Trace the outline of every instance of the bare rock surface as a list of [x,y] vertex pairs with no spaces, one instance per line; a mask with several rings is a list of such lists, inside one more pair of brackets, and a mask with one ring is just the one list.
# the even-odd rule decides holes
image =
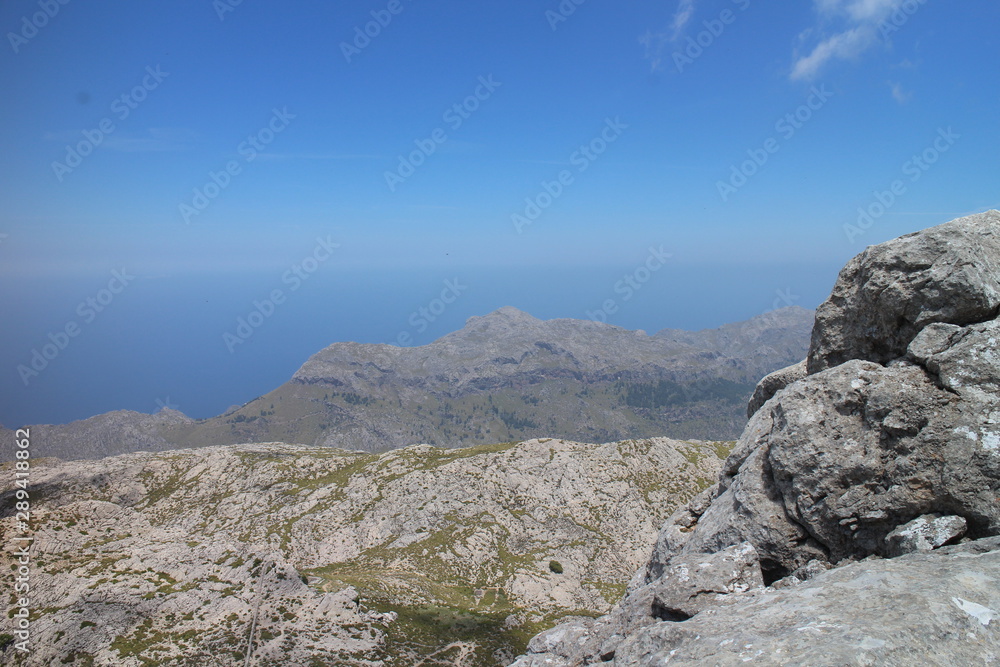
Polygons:
[[686,620],[706,608],[720,595],[747,591],[763,585],[757,552],[749,542],[744,543],[710,554],[692,554],[686,557],[674,559],[661,577],[653,583],[652,615],[660,620]]
[[921,665],[988,665],[997,660],[1000,635],[1000,540],[992,538],[975,543],[893,559],[855,563],[819,574],[807,582],[781,591],[764,590],[736,596],[727,606],[709,610],[683,623],[659,623],[642,628],[618,645],[612,663],[618,667],[635,667],[653,665]]
[[[648,563],[634,576],[625,599],[609,614],[583,624],[577,621],[553,629],[545,652],[533,651],[515,663],[519,667],[610,662],[616,665],[689,664],[987,664],[1000,654],[997,624],[1000,496],[1000,212],[992,211],[958,220],[867,249],[844,268],[830,298],[818,309],[806,368],[790,367],[760,382],[748,410],[751,419],[719,474],[718,483],[675,511],[661,529]],[[753,547],[762,585],[755,591],[719,595],[695,614],[664,614],[654,591],[683,589],[691,562],[747,544]]]
[[987,539],[887,560],[870,560],[816,573],[806,581],[778,589],[761,587],[733,593],[685,622],[658,621],[634,603],[643,596],[634,594],[609,615],[598,619],[572,619],[531,640],[528,653],[513,663],[512,667],[569,667],[606,664],[618,667],[647,667],[653,665],[686,665],[711,667],[718,665],[936,665],[986,665],[995,663],[1000,639],[1000,537]]
[[924,515],[906,524],[895,529],[885,539],[888,555],[896,556],[917,551],[927,551],[932,550],[956,540],[964,535],[967,529],[967,521],[961,516]]
[[[33,655],[25,662],[12,646],[0,647],[0,663],[15,665],[70,664],[135,667],[149,665],[373,665],[409,667],[420,663],[472,667],[507,664],[524,646],[522,638],[572,611],[607,611],[624,590],[627,578],[647,558],[647,548],[668,512],[712,482],[731,443],[684,442],[658,438],[595,445],[548,439],[449,450],[420,445],[380,454],[271,443],[132,454],[95,461],[32,460],[31,479],[33,541],[32,561]],[[0,533],[16,532],[12,464],[4,464],[6,486],[0,489]],[[19,543],[5,539],[0,567],[9,572]]]
[[756,385],[755,390],[748,403],[747,410],[748,419],[752,417],[766,401],[773,397],[775,393],[792,383],[807,377],[807,362],[804,360],[793,365],[776,371],[767,375]]
[[970,538],[1000,534],[1000,370],[997,274],[987,269],[1000,266],[1000,214],[992,212],[954,221],[868,249],[846,267],[830,299],[818,310],[807,376],[782,387],[756,411],[724,467],[712,505],[683,510],[665,526],[646,574],[649,581],[677,554],[715,551],[747,540],[757,548],[767,582],[775,581],[817,558],[832,562],[895,553],[886,543],[888,534],[924,514],[954,515],[965,520]]
[[841,272],[830,297],[817,310],[809,356],[809,373],[833,367],[851,359],[861,359],[882,363],[901,357],[914,337],[929,324],[945,323],[963,326],[996,318],[1000,307],[1000,212],[994,210],[956,220],[868,248],[849,262]]
[[[683,544],[665,554],[668,561],[675,553],[713,551],[744,540],[753,543],[776,579],[816,557],[824,557],[832,562],[874,554],[885,555],[884,540],[891,531],[921,515],[935,512],[966,517],[973,538],[1000,533],[998,456],[989,445],[995,429],[982,418],[1000,397],[988,401],[965,401],[936,385],[921,367],[903,362],[888,368],[870,362],[851,361],[790,386],[762,410],[768,411],[757,422],[768,422],[765,443],[751,450],[731,482],[723,481],[719,495]],[[744,445],[758,441],[750,428],[733,453],[745,451]],[[739,460],[730,458],[727,470]]]

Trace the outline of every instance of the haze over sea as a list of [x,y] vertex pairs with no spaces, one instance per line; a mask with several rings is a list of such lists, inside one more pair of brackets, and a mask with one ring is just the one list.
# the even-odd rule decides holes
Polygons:
[[[0,424],[62,423],[119,408],[151,413],[167,404],[197,418],[212,416],[283,384],[309,356],[331,343],[343,341],[421,345],[462,327],[468,317],[485,314],[509,304],[540,318],[601,318],[606,299],[613,299],[618,310],[606,318],[611,324],[654,333],[661,328],[707,329],[791,304],[814,308],[833,282],[833,266],[823,272],[801,265],[776,266],[763,272],[757,267],[723,273],[672,263],[655,272],[629,299],[626,275],[633,276],[638,263],[631,267],[481,269],[457,267],[453,270],[343,270],[333,257],[297,289],[281,280],[284,271],[203,274],[176,279],[137,277],[88,324],[90,306],[78,311],[82,294],[95,295],[106,286],[111,274],[82,277],[70,289],[60,280],[25,280],[16,292],[2,292],[0,311],[22,313],[21,326],[0,328],[0,367],[11,369],[22,364],[30,366],[31,351],[52,343],[47,334],[63,331],[67,322],[76,322],[81,330],[38,376],[30,376],[26,387],[17,373],[0,374],[0,391],[4,396]],[[224,333],[240,338],[239,319],[262,323],[242,343],[224,339]],[[263,303],[275,288],[286,297],[267,318],[249,314],[269,310]],[[435,303],[445,291],[452,304]],[[59,304],[60,317],[48,311]]]

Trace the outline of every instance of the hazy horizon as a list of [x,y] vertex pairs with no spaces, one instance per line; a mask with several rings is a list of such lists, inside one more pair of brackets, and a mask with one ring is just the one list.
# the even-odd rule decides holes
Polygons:
[[[198,419],[213,416],[267,392],[286,381],[308,357],[335,342],[382,343],[407,346],[424,345],[464,326],[468,317],[484,315],[506,305],[513,306],[543,320],[562,318],[607,320],[611,324],[652,334],[663,329],[707,330],[790,305],[815,308],[832,286],[832,276],[804,283],[800,267],[776,267],[765,275],[755,270],[737,285],[721,285],[711,277],[669,267],[659,272],[629,299],[623,271],[534,272],[505,283],[500,275],[457,270],[452,277],[441,281],[435,272],[382,275],[380,282],[345,272],[329,272],[296,292],[286,291],[286,299],[257,328],[247,321],[258,293],[282,288],[279,275],[241,275],[240,286],[194,278],[180,291],[175,282],[147,280],[120,296],[129,316],[114,315],[111,307],[76,337],[25,386],[19,373],[3,377],[4,392],[12,398],[1,405],[0,423],[8,427],[37,423],[62,423],[121,408],[150,413],[168,405]],[[40,316],[33,328],[0,331],[0,363],[31,367],[31,351],[55,343],[35,340],[33,330],[46,327]],[[460,295],[450,304],[437,300],[457,279]],[[245,296],[247,302],[220,309],[234,291]],[[241,319],[253,333],[242,342],[237,342]],[[353,295],[340,289],[346,282],[367,286]],[[62,297],[71,314],[75,306],[72,293]],[[344,323],[341,313],[369,315]],[[148,342],[149,348],[122,343],[136,338]],[[603,307],[610,298],[617,311],[604,315]],[[549,287],[544,293],[533,289],[539,279]],[[371,302],[381,303],[382,308],[366,310]],[[559,305],[552,303],[554,294],[564,297]],[[186,320],[176,321],[176,312],[185,312]],[[44,401],[29,400],[33,396],[51,397]],[[512,296],[516,304],[501,301]],[[618,284],[626,293],[614,292]]]
[[[704,329],[750,318],[787,301],[813,309],[826,297],[840,267],[866,246],[999,205],[996,199],[1000,140],[996,39],[1000,5],[982,2],[947,4],[915,0],[826,0],[782,6],[745,0],[640,1],[627,7],[553,0],[530,6],[377,0],[351,4],[299,3],[282,7],[229,0],[106,6],[35,0],[0,5],[0,73],[7,95],[0,109],[0,174],[6,196],[0,219],[0,423],[67,422],[118,408],[151,412],[168,403],[195,417],[210,416],[278,386],[312,353],[336,341],[392,343],[404,332],[420,345],[504,304],[542,318],[587,317],[611,297],[620,307],[608,321],[631,329]],[[421,332],[409,320],[456,279],[469,285]],[[249,316],[261,319],[245,343],[226,338]]]

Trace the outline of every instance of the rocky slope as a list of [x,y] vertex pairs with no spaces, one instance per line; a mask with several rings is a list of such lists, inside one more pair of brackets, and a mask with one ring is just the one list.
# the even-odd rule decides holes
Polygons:
[[[624,591],[629,575],[645,560],[647,546],[670,511],[710,484],[733,443],[678,442],[660,438],[591,445],[548,439],[449,450],[420,445],[380,454],[271,443],[132,454],[96,461],[32,460],[31,478],[33,654],[27,661],[0,635],[0,663],[15,665],[65,664],[128,667],[152,665],[504,665],[525,648],[528,637],[566,613],[606,611]],[[0,569],[14,565],[16,522],[11,464],[3,465]]]
[[601,663],[628,666],[659,664],[719,665],[740,664],[992,664],[1000,653],[1000,440],[1000,211],[989,212],[957,220],[868,249],[845,266],[829,299],[818,309],[807,364],[787,369],[761,382],[751,404],[752,419],[723,467],[717,484],[676,512],[663,526],[648,564],[636,573],[627,595],[610,614],[596,620],[571,620],[535,638],[517,667],[553,667]]
[[[558,437],[589,442],[660,436],[683,438],[735,439],[746,422],[743,406],[754,385],[762,376],[805,356],[812,322],[812,311],[794,307],[773,311],[744,322],[701,332],[667,330],[651,335],[596,322],[566,319],[542,321],[509,306],[483,317],[472,317],[464,328],[421,348],[337,343],[314,355],[283,386],[225,415],[195,422],[175,412],[152,416],[120,411],[64,426],[35,426],[34,446],[37,454],[69,459],[96,458],[135,451],[158,451],[176,448],[273,441],[380,451],[422,442],[449,447],[542,437]],[[8,460],[12,451],[4,446],[0,452]]]
[[[1000,538],[991,538],[931,551],[923,551],[886,561],[850,563],[793,586],[777,589],[760,587],[749,591],[718,591],[707,607],[683,622],[654,620],[621,638],[610,634],[610,641],[589,651],[602,664],[627,665],[890,665],[902,667],[913,665],[986,665],[996,661],[999,640],[996,627],[1000,617]],[[565,650],[574,643],[585,648],[601,633],[601,621],[582,621],[543,633],[531,641],[531,648],[538,653],[514,663],[519,666],[583,664],[579,651]],[[575,656],[567,660],[549,651]]]

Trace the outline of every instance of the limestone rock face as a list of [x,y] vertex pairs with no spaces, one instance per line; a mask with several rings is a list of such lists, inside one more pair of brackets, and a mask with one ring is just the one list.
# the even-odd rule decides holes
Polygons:
[[924,514],[954,515],[965,520],[972,539],[1000,534],[1000,330],[1000,282],[1000,213],[992,212],[962,219],[870,248],[853,260],[843,272],[831,298],[818,310],[809,362],[809,375],[782,387],[760,405],[723,468],[716,497],[710,505],[681,509],[664,527],[645,577],[650,582],[679,554],[713,552],[748,540],[757,549],[767,582],[777,580],[817,557],[830,562],[898,553],[885,542],[888,534]]
[[629,592],[662,576],[665,568],[671,557],[687,540],[693,528],[708,509],[719,493],[719,485],[715,484],[695,496],[689,503],[678,508],[662,526],[645,572],[639,572],[630,584]]
[[995,537],[891,559],[859,562],[825,571],[822,565],[782,586],[733,591],[684,622],[664,621],[651,615],[646,589],[632,594],[609,615],[596,619],[571,619],[531,640],[528,654],[519,658],[511,667],[571,667],[600,664],[618,667],[645,667],[664,664],[714,667],[718,665],[955,665],[992,664],[1000,643],[1000,538]]
[[817,309],[808,364],[810,374],[833,367],[851,359],[861,359],[885,363],[902,356],[915,336],[927,325],[938,322],[962,326],[995,318],[1000,307],[1000,212],[994,210],[960,219],[869,248],[851,260],[841,272],[830,297]]
[[819,574],[807,582],[781,591],[765,590],[738,595],[726,606],[706,611],[683,623],[658,623],[644,627],[617,645],[612,664],[618,667],[636,667],[652,665],[984,665],[995,661],[1000,638],[1000,539],[990,539],[889,560],[856,563]]
[[1000,505],[996,500],[1000,487],[997,454],[986,442],[992,442],[993,432],[981,416],[990,406],[980,401],[966,401],[937,386],[922,368],[905,362],[886,368],[870,362],[851,361],[790,386],[768,406],[771,421],[765,442],[749,454],[731,483],[706,512],[679,552],[713,551],[739,541],[750,541],[780,577],[819,555],[833,561],[884,553],[884,539],[891,531],[921,515],[936,512],[967,517],[973,537],[1000,533]]
[[807,361],[804,360],[796,364],[779,370],[765,376],[757,385],[748,403],[747,414],[748,419],[752,417],[766,401],[773,397],[777,392],[790,384],[807,376]]
[[686,620],[706,608],[717,596],[750,590],[763,585],[757,552],[750,543],[746,542],[712,554],[694,554],[686,558],[678,558],[671,562],[669,567],[653,586],[652,615],[660,620]]
[[[555,629],[573,642],[550,640],[548,653],[528,653],[516,666],[611,664],[619,665],[686,664],[986,664],[1000,654],[997,571],[1000,554],[1000,440],[1000,212],[989,211],[869,248],[844,268],[830,298],[818,309],[807,363],[769,375],[759,384],[748,408],[750,420],[720,472],[718,483],[675,511],[661,529],[648,564],[634,576],[625,599],[607,616],[582,624],[574,621]],[[756,556],[743,565],[760,570],[757,589],[702,598],[700,606],[685,606],[684,592],[691,565],[747,544]]]

